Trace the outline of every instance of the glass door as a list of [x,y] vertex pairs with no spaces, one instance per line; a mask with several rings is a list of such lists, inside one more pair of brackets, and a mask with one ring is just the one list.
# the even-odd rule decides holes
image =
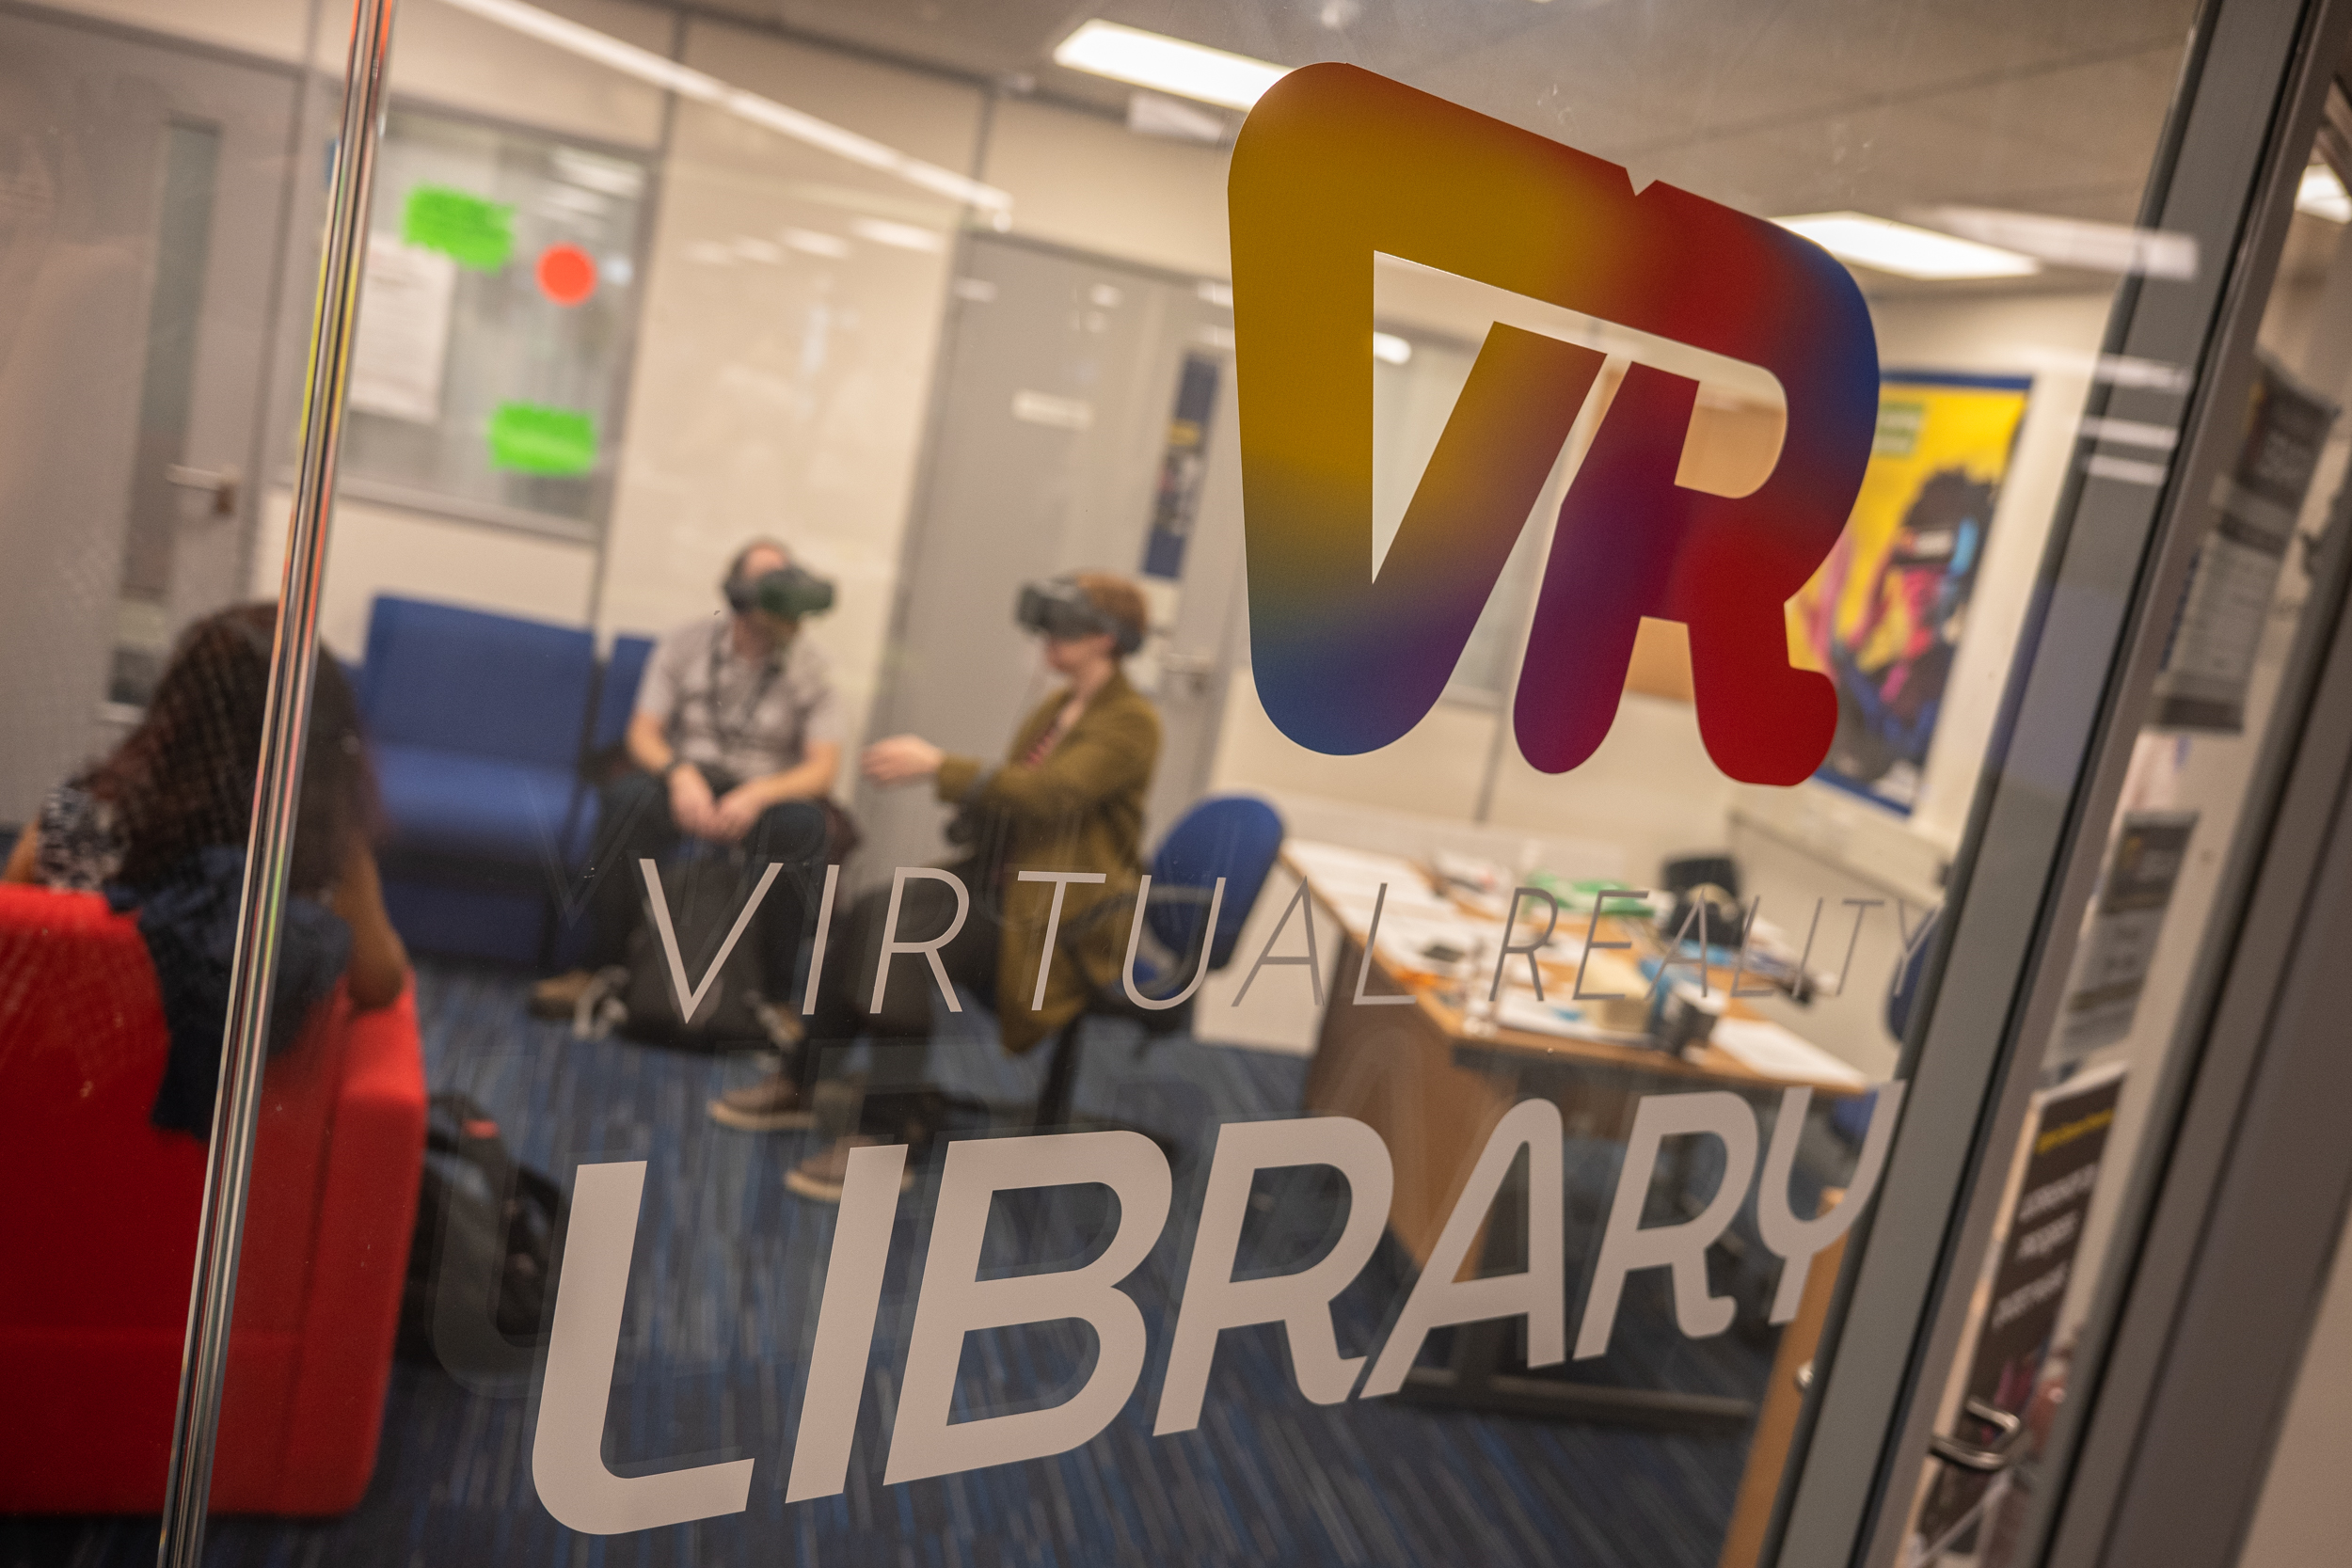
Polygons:
[[2269,825],[2344,599],[2347,375],[2352,375],[2352,251],[2345,246],[2344,127],[2352,119],[2342,87],[2329,83],[2317,126],[2300,126],[2264,222],[2278,257],[2266,295],[2242,316],[2228,375],[2217,378],[2210,453],[2184,458],[2173,431],[2105,424],[2099,461],[2136,442],[2161,467],[2186,462],[2217,471],[2201,503],[2188,508],[2192,554],[2165,592],[2175,603],[2099,854],[2096,891],[2083,919],[2054,1020],[2023,1058],[2032,1069],[2022,1130],[1991,1162],[1977,1202],[1994,1216],[1981,1259],[1957,1272],[1944,1311],[1959,1323],[1959,1352],[1938,1397],[1931,1457],[1907,1504],[1904,1561],[2035,1561],[2087,1418],[2078,1408],[2096,1393],[2151,1204],[2171,1158],[2168,1139],[2207,1045],[2219,986],[2249,913],[2261,856],[2280,852]]
[[[215,633],[264,642],[285,563],[316,547],[317,673],[289,837],[285,894],[230,919],[215,970],[277,934],[276,1025],[228,1025],[224,1050],[261,1085],[239,1274],[218,1414],[210,1513],[167,1520],[166,1551],[389,1563],[732,1560],[1892,1563],[1993,1540],[2010,1503],[1976,1481],[2023,1453],[2103,1252],[2134,1220],[2104,1173],[2163,1156],[2154,1088],[2265,798],[2264,745],[2297,723],[2295,628],[2333,613],[2324,525],[2342,468],[2329,218],[2297,218],[2263,356],[2230,336],[2272,267],[2250,196],[2318,108],[2297,83],[2329,17],[2153,0],[2081,9],[1498,4],[1443,14],[1355,0],[896,17],[866,7],[403,0],[373,150],[342,452],[324,530],[273,445],[258,549],[151,664],[158,688]],[[108,913],[166,982],[137,1060],[158,1081],[224,1026],[176,991],[187,902],[236,909],[206,851],[245,845],[251,807],[197,843],[197,889],[122,883]],[[15,1495],[0,1543],[111,1561],[150,1552],[161,1474],[100,1504]],[[39,950],[65,838],[24,806],[13,913]],[[249,16],[110,19],[143,48],[209,60]],[[284,373],[240,406],[308,408],[314,442],[339,430],[334,378]],[[192,224],[202,148],[170,141],[161,210]],[[175,408],[154,357],[98,377],[126,407]],[[299,56],[339,52],[350,19],[319,0]]]

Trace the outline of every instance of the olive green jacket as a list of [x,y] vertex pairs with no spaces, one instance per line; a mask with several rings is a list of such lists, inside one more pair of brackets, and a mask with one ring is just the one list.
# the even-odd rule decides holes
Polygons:
[[[947,757],[936,776],[938,798],[961,808],[961,821],[977,852],[954,868],[973,890],[976,920],[1000,911],[1003,924],[997,966],[997,1006],[1005,1048],[1025,1053],[1077,1016],[1094,987],[1118,987],[1141,866],[1140,843],[1145,804],[1161,740],[1157,709],[1116,673],[1047,756],[1033,768],[1021,763],[1067,702],[1066,689],[1045,701],[1018,727],[1003,764],[991,766],[972,757]],[[1023,870],[1102,873],[1104,883],[1068,883],[1042,1005],[1032,1008],[1055,883],[1018,881]]]

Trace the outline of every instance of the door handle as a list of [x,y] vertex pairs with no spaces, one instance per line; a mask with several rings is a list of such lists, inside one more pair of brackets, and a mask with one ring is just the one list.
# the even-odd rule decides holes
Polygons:
[[1943,1433],[1931,1436],[1929,1449],[1935,1457],[1956,1466],[1978,1474],[1992,1475],[2010,1468],[2021,1456],[2026,1427],[2023,1418],[1979,1398],[1969,1397],[1963,1407],[1966,1415],[1993,1428],[1996,1434],[1990,1445],[1972,1444]]
[[213,499],[210,514],[215,516],[230,516],[235,510],[239,474],[233,467],[215,470],[173,463],[166,468],[165,479],[173,487],[208,493]]

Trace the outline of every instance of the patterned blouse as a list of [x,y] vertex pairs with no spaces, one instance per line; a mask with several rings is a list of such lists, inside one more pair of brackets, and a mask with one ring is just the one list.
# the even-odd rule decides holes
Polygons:
[[127,847],[116,807],[76,784],[65,784],[51,791],[41,803],[38,824],[36,872],[41,883],[56,890],[96,892],[118,876]]

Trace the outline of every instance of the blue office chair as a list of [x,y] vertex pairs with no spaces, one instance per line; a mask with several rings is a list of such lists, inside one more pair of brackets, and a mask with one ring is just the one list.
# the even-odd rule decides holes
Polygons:
[[[1144,920],[1152,937],[1171,958],[1164,970],[1150,965],[1140,954],[1136,965],[1136,989],[1154,1001],[1181,992],[1191,981],[1204,955],[1210,971],[1225,968],[1275,862],[1284,835],[1282,820],[1270,804],[1253,796],[1211,797],[1195,804],[1164,838],[1152,859]],[[1083,1030],[1089,1018],[1118,1018],[1138,1023],[1145,1035],[1144,1046],[1190,1027],[1195,998],[1166,1009],[1136,1006],[1116,974],[1090,996],[1084,1010],[1059,1030],[1052,1041],[1045,1081],[1035,1108],[1033,1126],[1049,1127],[1069,1125]],[[1102,918],[1131,918],[1133,906],[1121,899],[1098,906]],[[1213,929],[1208,919],[1216,881],[1226,880]]]
[[599,682],[587,750],[591,758],[623,744],[644,673],[656,644],[651,638],[624,634],[615,636]]
[[[1927,913],[1909,951],[1892,977],[1883,1008],[1883,1024],[1899,1048],[1906,1043],[1943,911],[1940,905]],[[1864,1139],[1876,1104],[1877,1091],[1841,1101],[1831,1110],[1832,1126],[1851,1143],[1858,1146]]]

